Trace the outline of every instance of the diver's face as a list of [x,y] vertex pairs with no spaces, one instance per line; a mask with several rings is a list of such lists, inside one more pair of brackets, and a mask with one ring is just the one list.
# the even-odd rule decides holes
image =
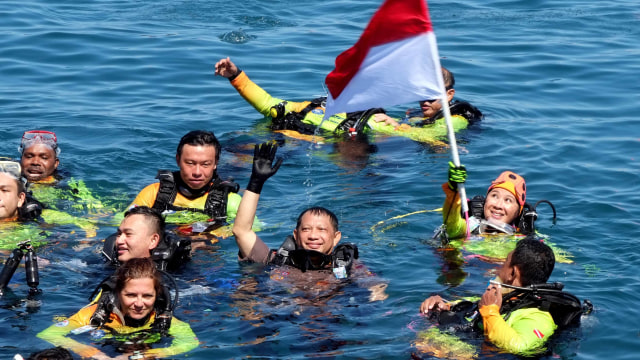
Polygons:
[[435,100],[424,100],[419,102],[419,103],[422,113],[425,118],[429,118],[433,117],[436,113],[442,109],[442,107],[441,100],[437,99],[433,99]]
[[154,280],[151,278],[140,278],[136,279],[130,279],[126,281],[124,288],[120,291],[119,296],[121,311],[126,317],[127,315],[133,319],[138,320],[145,318],[153,310],[156,298],[156,293],[154,285]]
[[[439,99],[434,99],[430,100],[424,100],[419,102],[422,113],[425,118],[430,118],[437,114],[442,108],[442,101]],[[455,89],[447,89],[446,92],[448,102],[451,102],[455,94]]]
[[322,214],[315,214],[308,212],[302,216],[300,226],[294,230],[293,235],[296,240],[297,244],[306,250],[313,250],[326,254],[330,254],[334,246],[337,245],[341,237],[341,232],[334,229],[329,216]]
[[176,156],[176,160],[180,170],[180,175],[185,184],[191,188],[197,190],[202,188],[210,182],[217,167],[216,158],[216,150],[214,146],[207,145],[203,146],[184,145],[181,154]]
[[28,181],[33,182],[44,179],[52,175],[59,165],[59,161],[54,150],[50,147],[44,144],[40,143],[33,145],[23,151],[21,159],[21,163],[23,174],[27,179]]
[[493,188],[487,195],[484,207],[484,215],[486,219],[491,219],[503,222],[503,223],[512,224],[519,212],[520,207],[514,195],[506,189],[500,188]]
[[118,229],[116,243],[117,257],[120,262],[125,262],[134,258],[146,258],[151,256],[150,250],[155,248],[158,244],[160,236],[154,232],[144,215],[138,214],[134,214],[126,217],[121,223]]
[[18,192],[18,184],[16,179],[5,173],[0,173],[0,220],[8,220],[16,218],[18,215],[18,208],[21,207],[25,199],[25,192]]

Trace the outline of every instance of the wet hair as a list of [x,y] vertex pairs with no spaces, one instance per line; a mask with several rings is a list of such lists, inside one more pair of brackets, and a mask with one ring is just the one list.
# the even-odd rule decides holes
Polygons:
[[165,229],[165,220],[163,216],[156,210],[152,208],[145,206],[137,206],[132,208],[125,212],[124,217],[125,218],[132,215],[140,215],[144,216],[145,220],[149,223],[155,233],[159,234],[162,239]]
[[296,229],[300,229],[302,218],[305,214],[310,213],[313,215],[325,215],[329,217],[335,232],[339,230],[339,224],[337,216],[332,212],[324,207],[316,206],[317,207],[312,207],[305,210],[298,216],[297,222]]
[[151,258],[133,258],[125,263],[117,269],[115,274],[116,278],[115,293],[118,294],[122,291],[129,280],[136,279],[149,278],[154,280],[154,286],[157,297],[162,291],[162,278],[160,273],[157,269],[155,264]]
[[441,67],[442,72],[443,74],[443,78],[446,91],[447,90],[453,89],[455,85],[455,79],[453,73],[444,67]]
[[215,148],[215,152],[216,162],[218,162],[220,156],[221,148],[220,142],[218,140],[215,136],[213,132],[202,130],[195,130],[188,133],[182,137],[178,145],[176,154],[179,158],[181,156],[184,145],[199,146],[212,146]]
[[531,237],[526,237],[518,242],[515,249],[512,254],[511,259],[510,266],[517,266],[520,272],[522,286],[528,286],[534,284],[539,284],[546,283],[550,276],[555,266],[555,256],[551,248],[546,244],[538,239]]
[[58,346],[58,347],[47,349],[32,353],[26,360],[73,360],[72,354],[66,349],[62,347]]

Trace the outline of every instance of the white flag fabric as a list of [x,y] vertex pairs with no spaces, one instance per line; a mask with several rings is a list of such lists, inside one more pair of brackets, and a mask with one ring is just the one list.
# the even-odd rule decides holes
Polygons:
[[359,111],[373,108],[391,106],[416,101],[443,98],[444,88],[435,35],[433,31],[425,0],[386,0],[374,15],[358,41],[354,46],[339,55],[336,59],[335,69],[327,75],[325,81],[329,92],[326,105],[325,118],[337,113]]

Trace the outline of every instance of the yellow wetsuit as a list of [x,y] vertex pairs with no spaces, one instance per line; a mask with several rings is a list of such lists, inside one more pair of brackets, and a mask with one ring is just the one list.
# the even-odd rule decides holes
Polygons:
[[[144,206],[153,207],[160,187],[160,183],[155,183],[147,186],[138,194],[130,206]],[[204,213],[189,211],[180,211],[175,214],[167,216],[166,222],[180,224],[189,224],[198,221],[207,221],[210,217]],[[209,193],[208,192],[199,197],[192,200],[188,199],[179,192],[177,192],[173,205],[179,207],[204,210],[206,200]],[[227,222],[231,222],[236,216],[238,207],[242,198],[238,193],[229,192],[227,200],[226,212],[227,216]]]
[[[447,127],[444,118],[437,119],[433,123],[420,127],[405,124],[395,127],[384,122],[375,122],[373,114],[367,120],[367,124],[374,133],[407,137],[417,141],[433,144],[443,144],[447,136]],[[241,72],[230,82],[245,100],[264,116],[269,116],[272,107],[283,102],[285,100],[273,97],[248,78],[245,72]],[[302,122],[309,125],[322,126],[323,130],[332,132],[336,130],[337,126],[347,118],[345,113],[336,114],[323,121],[324,113],[324,107],[319,106],[306,114]],[[299,112],[309,105],[311,101],[298,102],[286,101],[285,112]],[[454,115],[451,120],[455,132],[467,128],[469,121],[461,115]]]
[[[499,311],[498,305],[483,306],[479,310],[483,322],[479,325],[484,334],[485,340],[510,353],[526,356],[536,355],[545,350],[545,344],[555,331],[557,327],[550,314],[537,308],[524,308],[513,311],[506,321]],[[477,350],[473,345],[461,340],[458,336],[447,331],[441,331],[438,327],[434,326],[425,331],[419,331],[415,346],[422,352],[432,354],[440,358],[477,359]]]
[[520,309],[512,312],[506,322],[499,312],[499,307],[495,304],[486,306],[482,306],[479,310],[482,317],[485,338],[497,346],[511,353],[523,355],[532,355],[539,352],[544,349],[545,343],[554,332],[557,327],[549,313],[535,308],[530,308]]
[[[68,349],[78,354],[83,357],[91,357],[101,352],[96,347],[79,342],[67,336],[74,330],[90,324],[91,317],[95,311],[97,304],[93,304],[85,307],[75,314],[66,320],[57,323],[44,330],[37,335],[40,338],[47,341],[56,346],[60,346]],[[145,356],[160,358],[180,354],[197,348],[200,343],[188,324],[173,317],[171,321],[171,325],[168,332],[173,338],[171,345],[166,348],[149,349],[144,351]],[[126,334],[142,330],[149,329],[155,318],[155,312],[153,312],[144,326],[135,328],[126,326],[120,316],[112,312],[109,319],[105,325],[112,329],[119,334]]]

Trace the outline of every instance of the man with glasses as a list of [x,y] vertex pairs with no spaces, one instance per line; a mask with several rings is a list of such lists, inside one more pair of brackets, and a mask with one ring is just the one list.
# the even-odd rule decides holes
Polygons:
[[[273,97],[255,83],[227,57],[222,59],[215,64],[215,75],[226,77],[244,99],[263,115],[271,117],[272,121],[271,128],[290,136],[305,139],[305,135],[314,135],[320,126],[324,132],[355,135],[370,131],[381,134],[403,136],[418,141],[433,144],[441,144],[447,135],[447,128],[443,116],[441,100],[428,99],[420,102],[418,110],[409,109],[403,119],[395,119],[388,116],[383,109],[374,109],[353,113],[332,115],[329,119],[324,119],[324,98],[301,102],[286,101]],[[466,128],[469,124],[482,118],[482,113],[468,102],[460,101],[453,102],[455,80],[453,74],[443,67],[443,76],[452,117],[452,124],[455,131]]]

